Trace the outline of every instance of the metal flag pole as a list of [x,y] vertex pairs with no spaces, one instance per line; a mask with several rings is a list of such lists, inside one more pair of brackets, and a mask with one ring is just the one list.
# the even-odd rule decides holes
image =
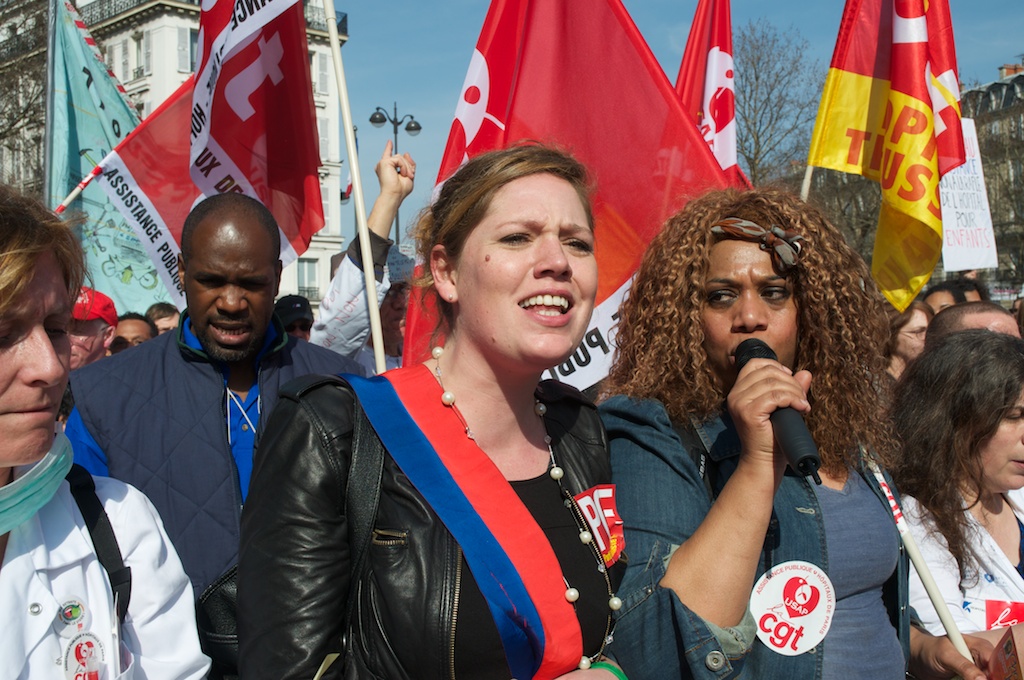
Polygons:
[[353,194],[360,251],[363,266],[371,331],[371,336],[377,373],[384,373],[386,366],[379,308],[377,304],[377,288],[374,273],[368,226],[352,117],[338,36],[336,13],[332,0],[322,0],[328,30],[331,53],[338,87],[342,118],[342,128],[344,132],[353,184]]
[[82,179],[70,193],[53,211],[58,214],[63,213],[66,209],[91,182],[97,176],[102,172],[101,166],[96,166],[86,177]]
[[[51,176],[52,168],[53,138],[54,131],[53,92],[55,84],[54,69],[54,58],[56,43],[56,20],[57,8],[56,3],[61,0],[51,0],[48,4],[48,36],[46,60],[46,82],[44,135],[44,193],[46,204],[50,204],[53,189]],[[67,201],[73,200],[73,196]]]
[[917,545],[910,532],[904,515],[877,464],[871,461],[869,467],[886,496],[889,502],[899,534],[910,558],[921,579],[926,591],[951,643],[964,657],[973,663],[974,660],[961,633],[957,627],[946,603]]
[[810,189],[814,166],[808,164],[805,171],[805,175],[802,183],[800,197],[805,203],[808,198]]

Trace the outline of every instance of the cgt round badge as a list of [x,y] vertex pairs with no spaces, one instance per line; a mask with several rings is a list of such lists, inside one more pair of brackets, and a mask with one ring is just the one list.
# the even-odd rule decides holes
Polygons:
[[63,661],[66,680],[98,680],[102,677],[105,659],[105,651],[98,637],[90,632],[84,632],[72,639],[64,653]]
[[826,573],[814,564],[801,561],[790,561],[775,566],[757,581],[751,594],[750,610],[757,624],[757,635],[763,644],[779,654],[795,656],[806,652],[822,641],[830,627],[835,609],[835,591]]

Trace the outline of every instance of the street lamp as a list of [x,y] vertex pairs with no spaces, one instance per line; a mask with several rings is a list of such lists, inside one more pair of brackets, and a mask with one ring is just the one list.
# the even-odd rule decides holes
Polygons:
[[[381,127],[388,122],[392,123],[394,136],[393,147],[393,153],[398,154],[398,127],[408,120],[404,129],[411,136],[416,136],[422,130],[422,126],[409,113],[399,119],[397,112],[397,102],[393,102],[393,114],[389,116],[387,111],[379,105],[369,118],[369,122],[375,127]],[[395,241],[397,247],[400,241],[400,224],[399,213],[396,208],[395,229],[396,236]]]

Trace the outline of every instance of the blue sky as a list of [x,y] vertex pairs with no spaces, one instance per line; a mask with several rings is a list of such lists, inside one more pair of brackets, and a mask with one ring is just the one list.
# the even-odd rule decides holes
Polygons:
[[[361,167],[368,210],[377,192],[373,167],[392,131],[390,124],[374,129],[367,120],[377,105],[389,110],[397,100],[399,116],[412,113],[424,128],[416,138],[399,131],[399,151],[410,151],[417,163],[417,186],[400,213],[404,230],[427,203],[435,180],[462,83],[488,7],[486,0],[400,0],[388,2],[361,0],[345,3],[335,0],[338,11],[348,13],[349,41],[342,50],[354,122],[358,129]],[[1020,61],[1024,46],[1024,9],[1020,0],[950,0],[961,81],[987,83],[996,79],[999,65]],[[831,57],[843,8],[841,0],[732,0],[733,29],[763,16],[780,29],[796,28],[809,43],[810,54],[826,67]],[[669,77],[674,83],[697,0],[622,0]],[[351,200],[342,211],[342,232],[348,240],[355,231]],[[590,0],[576,0],[583,7]]]

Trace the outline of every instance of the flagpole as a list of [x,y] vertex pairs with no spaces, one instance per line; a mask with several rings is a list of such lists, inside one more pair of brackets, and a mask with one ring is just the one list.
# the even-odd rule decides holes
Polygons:
[[342,128],[344,132],[352,179],[354,204],[358,237],[366,287],[366,299],[368,307],[371,330],[371,336],[377,374],[383,373],[386,368],[379,307],[376,303],[377,295],[369,233],[352,117],[338,36],[335,10],[332,0],[322,0],[328,30],[331,53],[338,87],[342,118]]
[[[43,195],[48,206],[51,200],[52,182],[51,176],[52,164],[54,116],[53,110],[54,72],[54,58],[56,42],[56,3],[62,0],[51,0],[48,4],[48,39],[47,44],[46,67],[45,127],[44,146],[44,180]],[[70,197],[69,203],[75,197]]]
[[101,166],[96,166],[86,177],[82,179],[63,201],[54,209],[55,213],[59,214],[63,213],[66,209],[91,182],[97,176],[102,172]]
[[808,200],[814,166],[808,164],[805,170],[805,175],[802,183],[800,196],[801,200],[805,202]]
[[928,596],[953,646],[960,654],[973,663],[974,659],[961,633],[952,617],[950,610],[933,576],[910,531],[902,509],[892,493],[877,463],[870,461],[868,466],[888,499],[898,532],[911,562],[917,571]]

